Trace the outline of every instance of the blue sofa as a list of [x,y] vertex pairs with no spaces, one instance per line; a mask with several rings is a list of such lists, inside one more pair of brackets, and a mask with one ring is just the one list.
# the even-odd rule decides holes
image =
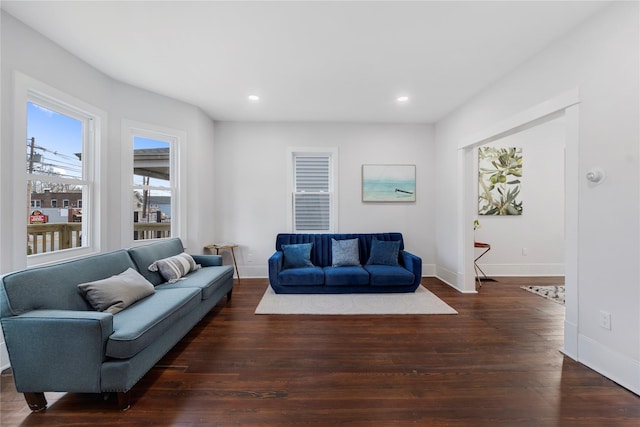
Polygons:
[[[117,393],[119,407],[126,410],[130,404],[129,390],[226,295],[230,300],[233,286],[233,266],[223,266],[220,255],[193,255],[192,259],[201,267],[170,283],[166,281],[161,271],[150,271],[148,267],[157,260],[173,257],[185,251],[179,238],[173,238],[125,250],[121,250],[7,274],[0,278],[0,317],[17,390],[23,393],[31,409],[36,412],[47,407],[44,392]],[[97,311],[80,290],[78,285],[105,281],[132,268],[146,291],[152,293],[118,312]]]
[[[268,264],[270,285],[276,293],[288,294],[353,293],[385,293],[414,292],[420,284],[422,272],[422,262],[421,258],[404,250],[402,233],[342,234],[291,234],[283,233],[277,235],[275,245],[276,251],[269,259]],[[310,253],[305,261],[305,252],[299,260],[300,253],[310,249]]]

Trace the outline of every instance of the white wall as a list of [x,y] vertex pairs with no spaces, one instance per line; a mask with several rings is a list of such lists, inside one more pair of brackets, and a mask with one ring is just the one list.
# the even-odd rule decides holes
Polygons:
[[[477,262],[488,276],[551,276],[564,274],[564,171],[565,125],[563,116],[485,145],[496,147],[519,147],[523,149],[523,173],[521,191],[523,206],[523,214],[518,216],[477,216],[481,226],[475,233],[475,240],[490,243],[493,248]],[[481,250],[477,249],[475,255],[479,255]],[[473,195],[477,197],[477,187]]]
[[[146,91],[114,80],[88,65],[4,12],[2,16],[2,176],[1,190],[3,199],[19,202],[24,192],[19,188],[14,188],[11,177],[23,173],[22,165],[15,168],[10,159],[15,157],[15,146],[10,143],[14,134],[13,94],[14,90],[14,72],[19,72],[102,110],[107,113],[104,145],[106,157],[102,162],[104,173],[101,180],[103,215],[106,219],[102,229],[102,244],[99,250],[110,250],[129,245],[131,241],[123,241],[119,232],[112,232],[122,228],[121,218],[122,204],[128,200],[122,197],[122,182],[128,180],[127,171],[121,170],[122,157],[128,155],[122,151],[122,123],[125,119],[178,130],[187,133],[187,139],[180,155],[186,157],[188,197],[202,206],[205,212],[213,210],[213,198],[211,182],[203,178],[213,163],[214,122],[197,107]],[[21,221],[4,204],[1,208],[4,220],[1,225],[2,235],[0,271],[5,272],[24,267],[26,263],[23,256],[16,254],[19,242],[10,241],[11,231]],[[213,236],[213,229],[195,214],[189,218],[188,231],[181,236],[190,250],[202,253],[202,248]]]
[[[460,170],[458,143],[465,138],[569,90],[579,89],[579,141],[578,232],[579,236],[576,301],[567,304],[565,335],[569,351],[577,359],[635,392],[640,393],[640,273],[638,268],[639,248],[639,137],[639,57],[638,2],[615,2],[600,13],[496,83],[436,125],[437,175],[454,170]],[[448,277],[448,282],[460,287],[464,280],[460,280],[466,267],[462,262],[460,242],[463,199],[460,195],[461,184],[459,178],[438,184],[437,203],[437,253],[438,273]],[[590,186],[584,177],[587,171],[597,165],[606,170],[608,179],[599,186]],[[612,330],[604,330],[598,323],[600,309],[611,313]]]
[[[103,134],[103,157],[101,161],[102,174],[100,178],[101,244],[98,250],[106,251],[128,246],[132,243],[121,237],[123,203],[129,203],[130,198],[122,196],[123,181],[130,178],[121,167],[123,156],[122,143],[122,122],[126,119],[178,130],[186,133],[187,139],[181,155],[186,157],[187,205],[196,205],[198,209],[187,209],[187,229],[181,236],[188,250],[194,253],[202,253],[204,246],[215,237],[211,219],[215,197],[213,193],[212,178],[214,122],[196,107],[115,81],[82,61],[2,11],[1,18],[1,34],[2,142],[0,146],[1,160],[0,200],[13,202],[0,204],[0,274],[26,267],[26,240],[20,228],[26,229],[26,217],[20,214],[24,211],[13,207],[26,206],[26,185],[16,185],[24,172],[24,164],[13,160],[23,157],[24,147],[15,142],[15,135],[21,133],[15,126],[14,101],[16,72],[24,75],[106,112]],[[0,342],[0,370],[8,365],[4,342]]]
[[[339,206],[338,233],[399,231],[404,234],[406,249],[423,258],[423,275],[434,275],[435,247],[434,243],[435,219],[435,169],[432,125],[343,124],[337,123],[254,123],[216,122],[216,134],[214,179],[217,203],[214,215],[217,241],[234,241],[241,246],[236,252],[241,276],[267,277],[267,259],[275,251],[275,235],[280,232],[291,232],[291,225],[287,223],[287,176],[287,149],[303,147],[337,147],[339,151],[339,179],[338,198]],[[362,203],[361,198],[361,164],[416,164],[416,203]]]

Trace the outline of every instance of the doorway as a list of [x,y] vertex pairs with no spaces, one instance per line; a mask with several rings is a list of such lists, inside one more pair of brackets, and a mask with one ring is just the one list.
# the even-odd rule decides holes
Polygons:
[[463,226],[472,223],[477,217],[477,170],[474,164],[476,148],[560,117],[564,118],[565,128],[564,208],[564,231],[565,245],[564,254],[565,290],[565,311],[564,346],[562,350],[567,356],[577,360],[578,302],[578,270],[577,265],[578,243],[578,155],[579,95],[577,89],[565,93],[513,116],[477,134],[466,138],[459,147],[459,168],[462,177],[460,190],[463,195],[460,220],[462,221],[460,242],[462,253],[463,292],[475,292],[475,274],[473,266],[474,252],[474,228]]

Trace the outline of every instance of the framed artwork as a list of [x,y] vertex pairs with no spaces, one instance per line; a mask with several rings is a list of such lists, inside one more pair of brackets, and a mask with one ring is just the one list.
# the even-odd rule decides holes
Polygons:
[[362,202],[415,202],[416,184],[416,165],[383,165],[366,164],[362,166]]
[[523,157],[521,148],[512,147],[508,148],[486,147],[479,147],[478,152],[478,215],[522,215],[523,209],[521,195],[521,184]]

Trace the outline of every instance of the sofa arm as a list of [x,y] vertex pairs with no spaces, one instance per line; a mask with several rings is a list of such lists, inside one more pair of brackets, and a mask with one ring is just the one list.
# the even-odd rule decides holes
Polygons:
[[53,310],[35,310],[19,315],[2,319],[2,327],[15,381],[18,392],[35,392],[56,391],[100,393],[100,381],[101,365],[105,358],[106,339],[113,333],[113,316],[109,313],[90,311]]
[[202,267],[217,266],[222,266],[222,255],[192,255],[192,256],[196,263],[201,265]]
[[409,252],[402,250],[401,255],[403,261],[404,267],[410,271],[414,274],[414,284],[419,285],[421,281],[422,275],[422,259],[419,257]]
[[269,280],[271,284],[279,284],[278,277],[279,273],[282,271],[283,263],[284,256],[282,251],[277,251],[269,258],[268,263],[269,276]]

